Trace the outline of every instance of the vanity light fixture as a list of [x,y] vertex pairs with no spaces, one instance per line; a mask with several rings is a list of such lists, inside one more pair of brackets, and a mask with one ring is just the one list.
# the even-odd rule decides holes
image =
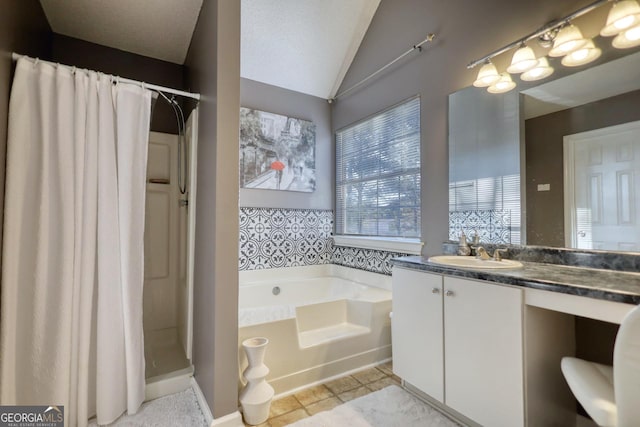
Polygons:
[[572,52],[581,48],[588,43],[586,41],[578,27],[572,24],[570,24],[562,28],[561,28],[557,35],[552,48],[548,53],[549,56],[556,57],[564,56]]
[[601,35],[617,35],[612,44],[617,48],[628,48],[640,45],[640,0],[597,0],[557,20],[552,21],[544,25],[537,30],[487,55],[468,64],[467,69],[483,64],[474,85],[478,87],[489,87],[488,91],[492,93],[504,93],[516,86],[509,74],[503,72],[497,81],[498,72],[494,65],[490,63],[491,59],[515,48],[511,63],[507,69],[509,73],[521,73],[522,81],[531,81],[543,79],[555,72],[544,55],[536,60],[533,50],[525,44],[535,38],[543,49],[551,48],[548,53],[548,57],[563,57],[561,62],[564,66],[571,67],[583,65],[593,61],[600,57],[603,52],[589,39],[585,39],[580,30],[572,21],[600,7],[606,3],[615,2],[609,14],[606,25],[602,30]]
[[602,51],[594,45],[593,41],[589,39],[585,45],[579,49],[572,52],[565,56],[561,61],[562,65],[569,67],[581,66],[592,62],[601,56]]
[[511,64],[507,69],[507,72],[512,74],[521,73],[525,72],[535,67],[539,63],[535,56],[533,49],[525,45],[524,41],[519,48],[515,52],[512,59]]
[[639,46],[640,44],[640,25],[629,29],[617,35],[614,39],[612,43],[613,47],[620,49],[624,49]]
[[505,93],[515,88],[516,84],[511,78],[510,74],[506,73],[500,73],[500,79],[492,85],[488,87],[487,92],[495,94]]
[[605,37],[614,36],[624,31],[640,24],[640,4],[635,0],[622,0],[615,3],[609,12],[605,27],[601,30],[600,35]]
[[477,87],[487,87],[492,85],[498,81],[501,77],[496,68],[494,64],[487,60],[478,73],[477,79],[474,81],[473,85]]
[[523,81],[534,81],[543,79],[551,75],[555,70],[550,66],[546,57],[539,58],[536,66],[530,70],[527,71],[520,76]]

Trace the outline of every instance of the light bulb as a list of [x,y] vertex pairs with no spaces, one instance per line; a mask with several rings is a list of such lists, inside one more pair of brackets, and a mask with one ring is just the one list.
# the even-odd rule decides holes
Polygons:
[[554,69],[550,66],[546,57],[542,57],[538,59],[538,63],[535,67],[521,75],[521,79],[525,81],[533,81],[540,80],[549,76],[554,72]]
[[605,27],[601,30],[600,35],[605,36],[614,36],[627,29],[640,24],[640,4],[635,0],[623,0],[615,3],[612,7],[608,15]]
[[640,25],[629,29],[617,35],[613,40],[612,44],[615,48],[622,49],[634,47],[640,45]]
[[579,49],[585,45],[587,41],[583,36],[580,30],[574,25],[569,25],[562,28],[558,33],[554,42],[553,47],[549,52],[549,56],[556,57],[567,55],[573,51]]
[[507,72],[512,73],[521,73],[527,71],[536,66],[538,62],[532,49],[526,45],[522,44],[520,48],[516,50],[513,56],[511,64],[507,69]]
[[581,48],[570,53],[563,58],[561,62],[563,66],[573,67],[583,65],[591,62],[595,60],[601,56],[602,51],[594,45],[593,40],[588,40],[586,44]]
[[630,29],[624,33],[626,38],[629,40],[634,41],[640,40],[640,26]]
[[490,86],[499,80],[500,76],[497,71],[495,66],[490,61],[482,66],[478,74],[476,81],[472,84],[477,87],[485,87]]
[[623,30],[630,27],[636,20],[635,16],[625,16],[625,17],[618,20],[613,23],[613,24],[617,29],[622,30]]
[[495,94],[504,93],[509,91],[513,89],[516,85],[511,78],[510,74],[506,73],[500,73],[500,79],[492,85],[487,88],[488,92]]

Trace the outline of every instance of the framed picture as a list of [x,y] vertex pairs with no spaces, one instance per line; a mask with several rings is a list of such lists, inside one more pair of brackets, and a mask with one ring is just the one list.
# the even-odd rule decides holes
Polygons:
[[264,189],[290,191],[311,192],[315,191],[315,125],[310,121],[242,107],[240,108],[240,188]]

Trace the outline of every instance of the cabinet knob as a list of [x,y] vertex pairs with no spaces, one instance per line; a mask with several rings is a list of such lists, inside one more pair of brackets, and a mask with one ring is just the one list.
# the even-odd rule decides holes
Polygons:
[[432,291],[433,294],[438,294],[440,293],[440,289],[438,288],[433,288]]
[[450,297],[455,295],[454,291],[450,290],[447,290],[445,295]]

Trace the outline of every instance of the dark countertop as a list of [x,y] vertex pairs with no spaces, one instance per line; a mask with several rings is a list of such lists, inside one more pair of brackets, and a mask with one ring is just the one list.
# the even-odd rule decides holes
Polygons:
[[426,257],[416,256],[407,256],[391,260],[394,266],[402,267],[453,276],[482,280],[511,285],[581,296],[597,299],[639,305],[640,301],[640,273],[607,270],[521,261],[524,267],[520,269],[506,270],[474,269],[444,266],[430,263]]

